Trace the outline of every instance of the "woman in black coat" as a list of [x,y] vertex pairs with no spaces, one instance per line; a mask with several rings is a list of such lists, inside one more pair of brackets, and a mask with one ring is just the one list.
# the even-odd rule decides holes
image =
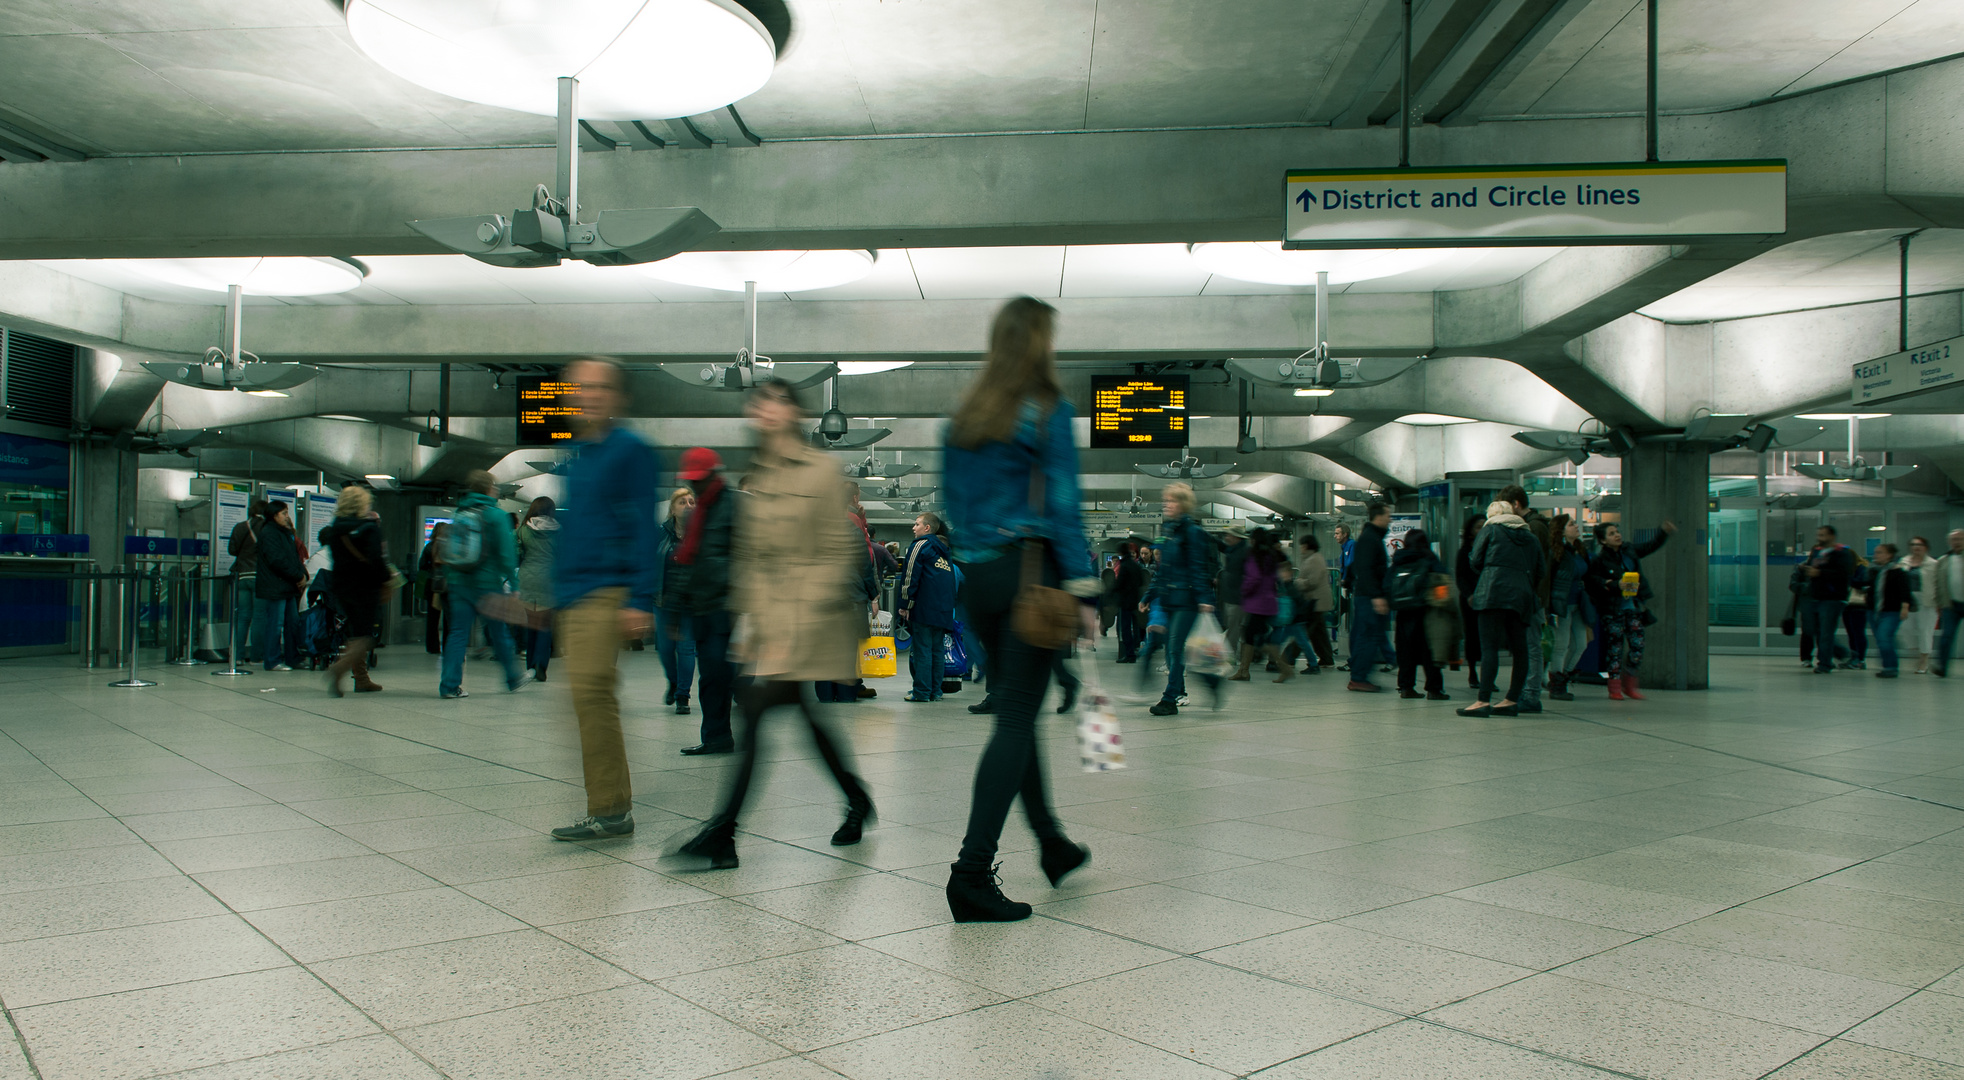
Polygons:
[[[1427,636],[1428,598],[1436,576],[1445,577],[1445,567],[1431,548],[1429,538],[1422,530],[1414,529],[1404,534],[1387,570],[1385,593],[1394,609],[1398,691],[1401,698],[1410,699],[1425,697],[1435,701],[1449,700],[1443,688],[1443,676]],[[1422,696],[1416,688],[1418,670],[1421,666],[1425,674],[1425,692]]]
[[1608,676],[1608,695],[1611,700],[1641,699],[1636,672],[1643,658],[1645,626],[1654,621],[1646,606],[1653,594],[1648,575],[1641,572],[1641,560],[1662,547],[1676,530],[1675,524],[1667,520],[1650,540],[1636,545],[1627,544],[1617,523],[1599,523],[1594,530],[1600,547],[1585,576],[1585,587],[1602,621],[1601,662]]
[[[1471,604],[1480,622],[1480,636],[1485,648],[1481,658],[1481,681],[1476,704],[1457,710],[1460,715],[1474,717],[1517,715],[1528,672],[1526,627],[1538,601],[1535,583],[1541,579],[1546,565],[1546,551],[1509,503],[1495,502],[1488,507],[1487,522],[1476,537],[1469,561],[1479,575]],[[1500,649],[1504,643],[1512,658],[1508,693],[1499,703],[1492,703]]]
[[350,484],[338,496],[334,519],[324,534],[333,561],[334,593],[345,615],[348,640],[328,673],[328,688],[335,697],[342,696],[340,677],[352,670],[356,692],[376,692],[383,688],[370,679],[365,661],[379,634],[378,625],[383,592],[392,576],[378,524],[370,515],[372,500],[366,489]]
[[1467,665],[1470,686],[1478,688],[1480,684],[1479,668],[1482,654],[1482,649],[1478,618],[1471,606],[1471,599],[1477,587],[1479,574],[1471,565],[1471,553],[1478,534],[1487,522],[1483,515],[1473,515],[1466,520],[1456,558],[1455,574],[1463,635],[1463,657]]

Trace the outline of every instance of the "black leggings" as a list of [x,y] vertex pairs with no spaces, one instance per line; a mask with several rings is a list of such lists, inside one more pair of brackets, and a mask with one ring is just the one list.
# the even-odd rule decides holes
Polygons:
[[1528,664],[1525,620],[1519,613],[1508,610],[1483,610],[1478,612],[1480,638],[1484,646],[1481,662],[1481,681],[1477,699],[1481,702],[1492,702],[1499,662],[1499,653],[1503,644],[1512,657],[1509,686],[1504,700],[1517,703],[1524,690],[1528,672]]
[[710,828],[726,835],[734,833],[755,769],[759,731],[763,717],[770,708],[783,705],[795,705],[802,714],[821,757],[850,804],[867,801],[868,797],[862,783],[847,767],[846,754],[841,751],[842,740],[819,719],[811,684],[785,681],[760,681],[741,688],[734,696],[743,721],[738,740],[739,758],[737,768],[726,792],[722,810],[710,819]]
[[1274,628],[1273,624],[1274,616],[1244,613],[1241,634],[1241,640],[1244,646],[1253,648],[1258,654],[1269,645]]
[[[967,565],[961,598],[970,619],[970,630],[987,650],[989,694],[995,706],[993,733],[983,752],[974,780],[971,811],[956,868],[961,872],[990,872],[1011,804],[1020,793],[1032,831],[1041,841],[1064,836],[1049,806],[1035,727],[1048,685],[1054,651],[1035,648],[1015,636],[1010,629],[1010,607],[1019,584],[1021,556],[1013,547],[994,560]],[[1055,573],[1046,558],[1046,584],[1056,585]]]

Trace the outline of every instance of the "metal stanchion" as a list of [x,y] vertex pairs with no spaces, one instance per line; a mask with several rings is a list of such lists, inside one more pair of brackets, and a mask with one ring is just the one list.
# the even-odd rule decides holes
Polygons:
[[228,651],[228,667],[213,673],[220,676],[243,676],[253,674],[249,669],[242,669],[237,662],[240,646],[239,639],[238,592],[243,580],[243,575],[235,573],[231,577],[231,585],[228,591],[228,621],[230,645]]
[[204,666],[206,661],[195,658],[197,617],[196,612],[197,591],[196,582],[201,569],[197,567],[181,568],[182,574],[186,631],[183,651],[179,658],[171,662],[175,666]]
[[156,682],[140,679],[137,674],[138,658],[138,633],[140,588],[141,578],[139,573],[132,569],[129,581],[129,592],[130,600],[128,613],[129,621],[129,667],[127,679],[107,684],[113,688],[138,688],[156,686]]
[[94,670],[99,665],[99,611],[100,595],[95,563],[91,562],[87,564],[89,576],[86,581],[84,592],[84,601],[81,616],[82,625],[80,634],[82,646],[84,669]]

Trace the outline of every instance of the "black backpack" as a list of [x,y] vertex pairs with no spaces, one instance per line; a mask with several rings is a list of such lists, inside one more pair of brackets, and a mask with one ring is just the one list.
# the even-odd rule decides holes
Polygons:
[[1412,560],[1393,565],[1387,588],[1387,599],[1391,609],[1400,611],[1417,609],[1426,606],[1426,591],[1429,575],[1429,566],[1416,560]]

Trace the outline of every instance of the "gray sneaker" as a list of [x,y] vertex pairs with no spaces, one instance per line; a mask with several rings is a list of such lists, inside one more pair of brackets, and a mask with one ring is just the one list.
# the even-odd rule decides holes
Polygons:
[[440,698],[447,700],[466,698],[470,695],[466,690],[460,689],[453,693],[446,693],[440,692]]
[[528,671],[523,674],[516,683],[508,684],[505,693],[515,693],[527,685],[535,681],[534,675]]
[[623,837],[634,833],[634,823],[630,812],[612,816],[587,816],[566,827],[555,828],[551,832],[553,839],[563,841],[581,841]]

